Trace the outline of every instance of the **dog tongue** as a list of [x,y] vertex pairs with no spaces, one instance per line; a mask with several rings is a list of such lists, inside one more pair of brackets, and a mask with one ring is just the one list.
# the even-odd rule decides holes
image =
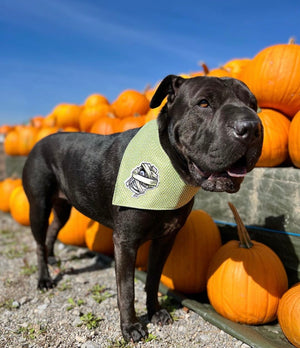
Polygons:
[[247,173],[247,171],[245,167],[233,167],[229,169],[228,168],[227,172],[229,176],[234,177],[244,177]]

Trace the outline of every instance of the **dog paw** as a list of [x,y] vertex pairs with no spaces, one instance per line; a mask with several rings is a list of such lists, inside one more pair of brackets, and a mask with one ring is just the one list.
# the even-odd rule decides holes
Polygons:
[[48,278],[46,279],[40,279],[38,282],[38,289],[43,290],[47,290],[55,287],[55,283],[52,279]]
[[173,321],[172,317],[166,309],[161,309],[153,315],[151,319],[151,323],[162,326],[164,325],[171,324]]
[[127,342],[131,341],[133,342],[137,342],[145,338],[147,338],[148,334],[147,330],[143,327],[141,323],[137,322],[138,323],[123,325],[122,328],[122,333],[124,338]]

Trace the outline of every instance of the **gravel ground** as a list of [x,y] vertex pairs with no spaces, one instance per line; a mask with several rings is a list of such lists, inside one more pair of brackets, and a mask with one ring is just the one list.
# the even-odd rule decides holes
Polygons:
[[161,296],[161,300],[172,312],[174,324],[162,327],[155,326],[148,322],[146,316],[144,284],[137,279],[135,284],[136,300],[136,310],[139,318],[147,325],[150,334],[148,341],[135,344],[123,342],[119,325],[119,315],[117,304],[115,279],[113,266],[104,261],[101,257],[90,252],[86,249],[67,246],[57,242],[56,247],[56,254],[59,258],[59,264],[51,268],[51,275],[59,281],[57,287],[46,292],[38,291],[36,287],[36,264],[35,245],[29,228],[21,226],[12,220],[9,214],[0,213],[0,347],[58,347],[62,348],[67,347],[97,348],[102,347],[165,347],[180,348],[205,347],[209,348],[236,347],[249,348],[249,346],[236,339],[202,319],[199,315],[182,307],[165,296]]

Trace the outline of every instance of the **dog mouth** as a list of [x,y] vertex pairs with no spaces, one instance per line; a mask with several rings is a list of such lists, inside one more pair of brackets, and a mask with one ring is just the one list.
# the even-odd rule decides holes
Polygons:
[[203,171],[196,165],[194,161],[190,161],[190,170],[192,175],[200,181],[200,187],[207,191],[218,192],[224,192],[233,193],[238,191],[243,180],[247,173],[248,173],[246,156],[242,156],[242,157],[232,164],[226,169],[219,172]]

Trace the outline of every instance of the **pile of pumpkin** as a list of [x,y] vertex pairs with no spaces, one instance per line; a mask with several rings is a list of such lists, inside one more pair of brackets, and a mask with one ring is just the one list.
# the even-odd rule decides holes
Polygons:
[[[233,241],[221,246],[220,232],[210,216],[202,211],[193,211],[177,237],[176,242],[164,268],[161,280],[168,287],[187,293],[198,293],[207,289],[209,300],[218,313],[231,320],[248,324],[263,324],[278,319],[284,333],[295,346],[300,347],[300,283],[288,290],[287,277],[283,266],[277,255],[266,246],[250,239],[235,209],[231,207],[237,220],[240,242]],[[291,161],[293,165],[300,168],[300,82],[299,78],[300,64],[300,45],[291,43],[272,46],[261,51],[252,59],[234,59],[217,69],[210,70],[203,63],[203,71],[183,76],[188,78],[199,75],[234,77],[246,82],[257,98],[260,109],[259,116],[263,122],[265,135],[262,154],[257,166],[276,166]],[[4,148],[8,155],[27,155],[36,142],[45,136],[60,131],[82,131],[103,134],[110,134],[141,126],[158,115],[160,108],[149,110],[149,102],[156,88],[141,93],[133,90],[123,91],[112,104],[103,95],[97,94],[90,95],[82,105],[68,104],[58,104],[48,116],[37,116],[32,118],[29,125],[9,127],[4,125],[0,128],[0,132],[5,133]],[[91,250],[109,255],[113,255],[112,231],[96,222],[91,220],[72,208],[70,219],[60,232],[57,238],[63,243],[87,247]],[[0,210],[10,212],[14,219],[24,225],[29,225],[29,206],[20,179],[7,178],[0,183]],[[148,242],[139,249],[136,266],[146,270],[149,243]]]
[[[280,44],[268,47],[259,52],[253,59],[235,59],[231,60],[219,68],[209,70],[206,65],[202,63],[203,71],[183,75],[187,78],[200,75],[215,76],[220,77],[227,76],[239,79],[246,83],[258,99],[259,110],[258,114],[264,126],[264,140],[262,154],[256,166],[263,167],[272,167],[292,162],[293,166],[300,167],[300,82],[299,78],[300,64],[300,45],[296,44],[291,39],[288,44]],[[161,107],[154,110],[149,109],[149,102],[156,89],[147,89],[143,93],[133,90],[125,90],[111,103],[102,94],[93,94],[87,97],[83,105],[67,104],[58,104],[47,117],[37,116],[30,119],[29,125],[19,125],[12,127],[5,125],[0,126],[0,133],[6,133],[4,145],[7,155],[27,155],[37,141],[45,136],[58,131],[82,131],[103,134],[110,134],[141,126],[150,120],[157,117]]]
[[[232,240],[222,245],[220,231],[210,215],[200,209],[192,211],[183,227],[179,232],[174,245],[164,267],[160,281],[168,287],[188,294],[199,293],[206,290],[211,304],[218,313],[226,318],[243,324],[256,325],[272,322],[277,318],[282,329],[288,340],[296,346],[300,348],[300,282],[288,290],[288,278],[282,262],[272,249],[262,243],[251,240],[247,231],[235,207],[229,203],[237,223],[238,240]],[[90,250],[113,256],[113,249],[112,230],[86,217],[73,207],[69,220],[59,233],[58,238],[63,243],[89,248]],[[0,210],[11,213],[12,217],[22,225],[29,226],[29,205],[20,179],[7,178],[0,183]],[[140,247],[136,261],[136,267],[146,271],[150,241]]]

